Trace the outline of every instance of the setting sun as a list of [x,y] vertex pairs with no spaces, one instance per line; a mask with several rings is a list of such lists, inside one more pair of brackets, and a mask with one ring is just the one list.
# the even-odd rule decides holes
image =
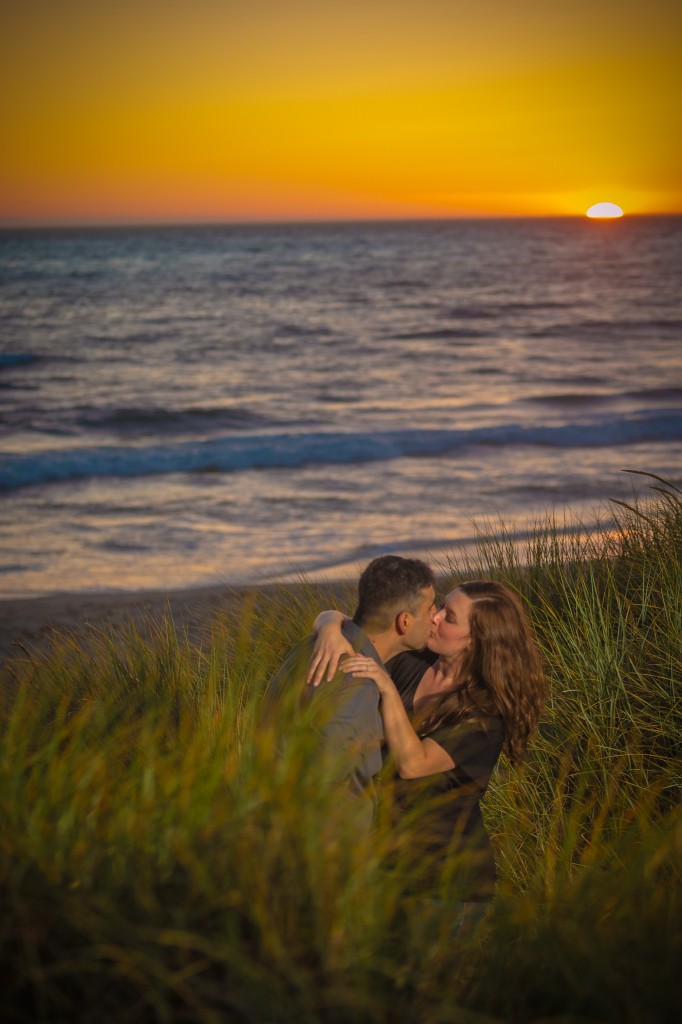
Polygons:
[[590,218],[602,219],[609,218],[618,218],[623,216],[623,209],[618,205],[608,202],[600,202],[590,207],[586,212],[586,216]]
[[[644,11],[635,3],[544,5],[539,17],[537,0],[488,0],[481,7],[433,0],[348,0],[343,4],[266,0],[247,4],[202,0],[192,4],[99,4],[70,0],[64,4],[27,4],[11,3],[0,70],[0,90],[6,99],[0,160],[0,223],[4,226],[63,224],[581,216],[600,196],[617,195],[629,215],[682,212],[679,139],[669,127],[680,122],[679,56],[670,36],[669,0],[656,0]],[[604,130],[625,123],[628,131]]]

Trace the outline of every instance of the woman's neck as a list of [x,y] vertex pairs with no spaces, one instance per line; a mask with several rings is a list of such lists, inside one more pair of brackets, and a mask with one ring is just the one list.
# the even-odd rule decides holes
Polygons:
[[457,688],[459,672],[461,664],[461,657],[450,659],[440,657],[423,676],[414,694],[413,704],[416,709],[440,694],[449,692]]
[[450,658],[440,655],[433,666],[435,676],[442,684],[448,688],[455,688],[457,684],[462,662],[462,654]]

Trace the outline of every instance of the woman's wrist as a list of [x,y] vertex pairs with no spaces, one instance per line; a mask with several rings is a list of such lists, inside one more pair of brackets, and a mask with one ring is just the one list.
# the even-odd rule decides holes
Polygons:
[[378,689],[382,699],[387,700],[397,699],[401,703],[397,689],[393,681],[386,672],[380,674],[378,680],[375,680]]

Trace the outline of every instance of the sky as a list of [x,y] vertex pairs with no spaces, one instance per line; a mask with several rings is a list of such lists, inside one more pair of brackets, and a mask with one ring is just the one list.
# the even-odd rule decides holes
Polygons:
[[580,214],[599,200],[617,203],[628,213],[682,212],[682,17],[677,0],[577,0],[569,6],[536,0],[203,0],[121,0],[106,4],[83,0],[5,0],[0,73],[4,135],[0,157],[0,225],[561,215]]

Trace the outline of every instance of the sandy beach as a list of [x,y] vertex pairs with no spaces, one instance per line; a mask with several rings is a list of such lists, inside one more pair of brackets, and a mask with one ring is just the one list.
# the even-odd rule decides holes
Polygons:
[[[274,596],[283,589],[283,584],[243,586],[218,585],[174,590],[88,593],[76,592],[20,599],[10,598],[0,600],[0,666],[15,658],[25,657],[29,651],[46,649],[60,634],[85,634],[89,627],[123,627],[132,621],[138,624],[157,621],[165,612],[169,612],[177,626],[192,635],[198,636],[217,614],[228,611],[241,601],[248,591]],[[350,583],[336,580],[323,585],[327,594],[335,593],[341,601]],[[285,585],[287,592],[306,585],[288,581]]]
[[122,625],[132,619],[155,618],[168,608],[176,621],[191,624],[206,619],[221,606],[233,599],[234,588],[216,587],[169,592],[163,591],[95,593],[68,593],[24,599],[5,599],[0,602],[0,664],[30,649],[46,647],[57,634],[81,632],[89,626]]

